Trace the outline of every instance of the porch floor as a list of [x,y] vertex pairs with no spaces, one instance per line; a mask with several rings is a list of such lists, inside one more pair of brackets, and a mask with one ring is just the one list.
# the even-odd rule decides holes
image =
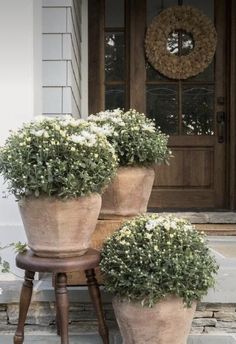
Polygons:
[[[236,344],[236,337],[233,335],[219,335],[190,335],[187,344]],[[49,334],[45,334],[43,335],[30,335],[25,337],[24,344],[33,344],[31,343],[40,344],[59,344],[60,340],[58,336]],[[98,335],[94,334],[89,334],[87,335],[76,335],[70,336],[70,344],[79,344],[77,343],[86,344],[102,344],[102,341]],[[0,344],[12,344],[13,334],[9,335],[0,335]],[[111,338],[110,344],[121,344],[122,342],[121,337]]]
[[204,231],[207,235],[214,236],[236,236],[236,212],[221,211],[217,212],[206,212],[199,211],[189,212],[177,212],[173,211],[163,212],[156,212],[160,215],[165,214],[172,214],[173,216],[182,217],[188,220],[195,225],[198,230]]
[[158,211],[158,209],[153,210],[149,209],[149,212],[161,214],[171,214],[178,217],[183,217],[195,224],[236,224],[236,212],[224,211],[173,211],[169,210],[163,211]]

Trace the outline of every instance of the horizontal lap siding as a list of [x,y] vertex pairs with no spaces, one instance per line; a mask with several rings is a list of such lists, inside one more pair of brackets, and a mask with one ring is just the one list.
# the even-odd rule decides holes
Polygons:
[[43,114],[47,115],[70,114],[76,117],[81,117],[81,0],[43,0],[43,7],[42,12],[43,18],[42,22],[43,28],[43,36],[42,40],[43,52]]

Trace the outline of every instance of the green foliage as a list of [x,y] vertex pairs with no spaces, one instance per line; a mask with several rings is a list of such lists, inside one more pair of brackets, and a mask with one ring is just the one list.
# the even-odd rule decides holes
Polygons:
[[119,231],[115,232],[113,235],[105,244],[101,254],[102,259],[100,264],[101,270],[105,276],[106,289],[116,295],[134,301],[139,301],[144,305],[152,306],[159,300],[169,294],[173,294],[181,297],[189,307],[194,300],[200,300],[202,296],[207,293],[208,288],[213,287],[215,282],[215,277],[218,267],[207,246],[203,233],[199,233],[188,221],[170,216],[144,215],[124,223]]
[[34,121],[23,125],[23,127],[10,135],[5,144],[0,151],[0,172],[9,183],[9,190],[19,199],[25,196],[33,196],[37,197],[41,195],[54,196],[64,198],[83,196],[95,192],[101,192],[102,188],[108,183],[115,173],[117,165],[114,150],[107,140],[105,136],[93,131],[90,124],[86,121],[82,120],[76,120],[69,116],[65,116],[63,119],[42,117],[38,118]]
[[[0,272],[5,273],[9,272],[10,270],[10,266],[8,262],[2,259],[1,255],[0,258]],[[13,243],[10,244],[3,247],[0,246],[0,250],[3,250],[11,247],[15,244]]]
[[21,243],[20,241],[14,244],[15,252],[18,253],[26,253],[28,245],[26,244],[28,243]]
[[[16,242],[18,243],[11,243],[3,247],[0,246],[0,250],[3,250],[12,247],[14,247],[16,253],[25,253],[27,249],[27,245],[26,243],[22,244],[21,242]],[[0,256],[0,272],[5,273],[6,273],[10,272],[10,266],[9,262],[8,262],[1,257],[1,254]],[[0,295],[2,291],[0,287]]]
[[8,262],[2,259],[1,255],[0,258],[0,271],[3,273],[5,273],[9,272],[10,266]]
[[168,136],[160,132],[160,130],[155,128],[155,123],[144,115],[132,109],[126,112],[119,109],[114,110],[108,110],[89,117],[89,121],[101,127],[101,131],[106,135],[109,141],[115,149],[119,162],[120,166],[135,165],[142,165],[147,166],[156,163],[167,162],[171,155],[171,151],[167,148]]

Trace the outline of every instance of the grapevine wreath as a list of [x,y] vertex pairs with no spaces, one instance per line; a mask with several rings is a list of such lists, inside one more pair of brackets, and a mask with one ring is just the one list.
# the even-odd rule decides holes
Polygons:
[[[151,65],[162,74],[173,79],[185,79],[198,74],[204,70],[211,62],[215,54],[217,39],[217,34],[214,26],[210,19],[199,10],[190,6],[174,6],[166,9],[153,19],[147,30],[145,42],[146,55]],[[171,33],[180,31],[186,32],[193,38],[194,46],[188,55],[179,55],[171,54],[167,47],[168,38]]]

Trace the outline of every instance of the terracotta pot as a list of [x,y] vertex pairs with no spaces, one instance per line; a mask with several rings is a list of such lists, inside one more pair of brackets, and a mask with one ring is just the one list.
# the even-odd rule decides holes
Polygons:
[[186,344],[192,321],[196,307],[196,303],[193,303],[191,308],[185,308],[182,299],[174,296],[169,296],[157,303],[153,308],[143,307],[137,303],[133,303],[115,298],[113,300],[113,306],[124,344]]
[[101,197],[98,193],[87,197],[81,197],[76,199],[62,200],[54,198],[27,198],[19,201],[19,207],[27,237],[28,241],[28,245],[37,256],[44,257],[57,257],[59,258],[77,256],[84,254],[87,250],[89,246],[91,237],[95,229],[97,220],[101,206]]
[[148,203],[152,188],[155,176],[154,168],[138,167],[122,167],[119,168],[116,176],[111,184],[107,188],[102,196],[102,202],[101,215],[108,215],[131,216],[146,212]]

